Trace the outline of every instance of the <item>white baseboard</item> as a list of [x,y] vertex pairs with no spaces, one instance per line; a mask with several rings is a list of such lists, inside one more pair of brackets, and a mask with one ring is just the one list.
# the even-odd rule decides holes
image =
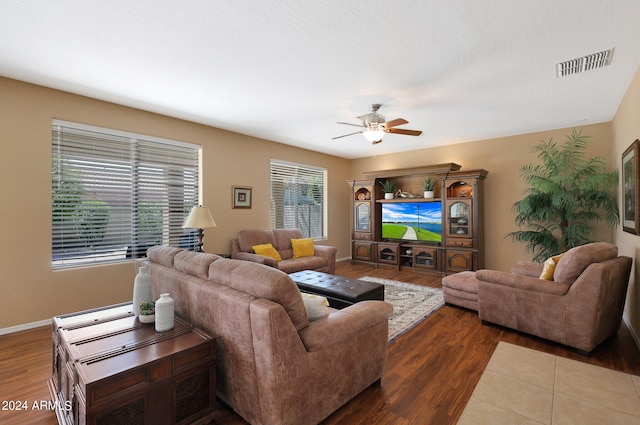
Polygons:
[[631,325],[628,319],[624,314],[623,316],[623,320],[627,326],[628,329],[635,343],[639,350],[640,350],[640,338],[636,332],[636,331]]
[[349,260],[350,262],[351,258],[352,257],[344,257],[342,258],[338,258],[337,257],[336,262],[338,262]]
[[0,335],[3,335],[22,331],[40,327],[44,326],[51,325],[51,319],[46,320],[41,321],[28,323],[11,327],[5,328],[0,329]]

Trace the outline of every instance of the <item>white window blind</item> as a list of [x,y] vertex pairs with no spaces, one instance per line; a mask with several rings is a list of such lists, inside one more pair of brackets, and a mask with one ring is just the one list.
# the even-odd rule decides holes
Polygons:
[[326,237],[326,179],[327,173],[326,169],[305,165],[275,160],[271,160],[270,177],[270,225],[272,229],[289,228],[299,228],[302,232],[303,236],[317,239]]
[[59,268],[109,262],[132,258],[144,257],[148,247],[158,244],[181,246],[191,248],[197,235],[181,227],[191,208],[198,203],[200,146],[129,133],[54,120],[52,124],[52,267]]

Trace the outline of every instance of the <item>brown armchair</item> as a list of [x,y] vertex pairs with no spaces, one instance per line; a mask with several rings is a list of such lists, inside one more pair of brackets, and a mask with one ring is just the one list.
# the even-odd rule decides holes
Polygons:
[[632,262],[631,258],[618,255],[617,246],[608,243],[598,242],[577,247],[567,251],[557,264],[553,281],[539,279],[543,264],[519,262],[512,269],[511,273],[488,270],[478,270],[475,277],[478,281],[478,311],[480,320],[497,324],[567,345],[588,353],[607,338],[616,334],[620,326]]

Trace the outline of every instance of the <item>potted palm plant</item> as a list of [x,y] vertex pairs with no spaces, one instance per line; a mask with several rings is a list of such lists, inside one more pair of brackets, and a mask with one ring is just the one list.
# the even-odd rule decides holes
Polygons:
[[541,262],[552,256],[562,253],[571,248],[591,242],[592,222],[601,220],[603,214],[608,227],[616,227],[619,220],[619,213],[614,191],[618,182],[618,172],[607,170],[605,160],[601,157],[585,158],[585,150],[589,136],[584,136],[574,129],[564,144],[559,145],[552,139],[547,142],[542,141],[535,149],[541,163],[524,165],[520,169],[520,176],[529,185],[525,192],[525,197],[514,204],[513,209],[516,214],[515,222],[519,227],[526,226],[526,230],[520,230],[509,233],[506,237],[510,237],[515,241],[526,243],[526,251],[533,254],[533,260]]
[[383,183],[381,180],[380,184],[382,185],[384,193],[384,198],[387,199],[393,199],[394,197],[394,191],[396,184],[394,181],[386,179]]
[[436,182],[431,176],[429,176],[425,178],[423,182],[424,194],[423,194],[425,199],[434,198],[434,190]]

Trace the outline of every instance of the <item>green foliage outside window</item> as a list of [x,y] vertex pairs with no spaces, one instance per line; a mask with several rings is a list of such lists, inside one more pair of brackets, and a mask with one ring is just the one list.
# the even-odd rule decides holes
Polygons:
[[66,234],[70,236],[66,241],[71,241],[70,245],[74,247],[90,247],[101,241],[104,237],[110,216],[108,204],[102,200],[94,199],[88,199],[88,195],[83,185],[79,182],[82,171],[63,160],[53,159],[52,210],[53,224],[63,226]]

